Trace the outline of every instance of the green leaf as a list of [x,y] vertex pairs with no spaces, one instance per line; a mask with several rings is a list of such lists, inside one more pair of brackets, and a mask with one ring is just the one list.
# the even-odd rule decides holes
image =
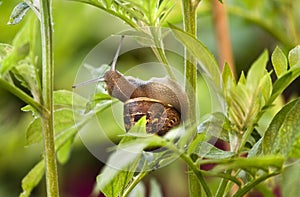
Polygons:
[[264,138],[259,139],[261,140],[258,140],[250,150],[248,153],[248,157],[247,155],[248,159],[250,157],[256,157],[262,154],[262,140]]
[[225,65],[223,69],[222,76],[224,91],[225,94],[227,94],[233,86],[235,86],[236,83],[230,67],[227,62],[226,64],[225,62]]
[[[78,130],[82,125],[78,125],[79,128],[75,126],[73,118],[73,114],[71,110],[61,110],[55,113],[55,121],[56,119],[55,126],[55,146],[57,153],[58,161],[62,164],[66,163],[66,162],[69,158],[71,147],[78,131]],[[26,144],[27,146],[32,144],[41,142],[43,138],[41,121],[40,118],[35,118],[30,124],[26,132]]]
[[38,70],[37,69],[29,60],[20,60],[16,66],[12,70],[15,76],[21,83],[21,85],[31,91],[32,95],[34,96],[35,100],[40,101],[41,97],[41,87]]
[[30,7],[27,3],[23,2],[21,3],[19,3],[13,10],[8,23],[10,25],[14,25],[20,23],[25,15],[26,15],[27,11],[31,8]]
[[242,84],[246,85],[247,80],[246,79],[244,72],[245,71],[242,71],[240,77],[238,81],[238,84]]
[[20,197],[29,197],[33,188],[35,188],[38,184],[42,178],[44,174],[44,160],[42,160],[32,168],[28,174],[22,179],[22,187],[23,191],[20,195]]
[[265,133],[262,146],[264,154],[278,154],[282,155],[286,157],[290,156],[294,144],[300,136],[300,99],[296,99],[286,105],[276,114]]
[[273,89],[272,92],[271,97],[269,100],[269,104],[270,104],[286,89],[300,74],[300,68],[298,67],[293,67],[284,74],[277,80],[275,82],[273,85]]
[[282,194],[288,194],[289,197],[298,197],[300,192],[299,182],[300,172],[300,163],[298,162],[294,163],[296,164],[285,168],[283,173],[282,176],[281,186],[282,188]]
[[227,151],[224,151],[218,148],[211,144],[206,142],[203,142],[199,144],[198,145],[194,152],[195,153],[199,156],[203,158],[214,159],[222,159],[229,158],[235,155],[235,153]]
[[262,95],[264,103],[262,105],[266,104],[271,96],[272,92],[272,81],[271,77],[269,73],[266,73],[262,78],[259,83],[256,91],[256,95]]
[[264,76],[266,73],[266,65],[268,61],[268,52],[266,49],[260,56],[251,66],[248,72],[247,77],[247,85],[250,89],[251,90],[256,90],[260,81]]
[[210,78],[218,90],[219,92],[222,89],[221,76],[219,68],[217,63],[216,60],[211,52],[198,40],[189,34],[185,32],[171,24],[168,25],[172,28],[172,30],[176,37],[180,42],[184,44],[188,51],[197,59],[200,64],[200,65],[203,70]]
[[59,149],[57,153],[57,158],[60,163],[61,164],[65,164],[68,160],[70,156],[71,151],[71,147],[73,143],[75,136],[74,134],[74,137],[72,137],[62,145]]
[[88,101],[87,99],[71,91],[65,90],[56,90],[58,91],[54,91],[54,105],[56,109],[61,109],[63,108],[80,110],[85,109],[86,106]]
[[0,73],[3,74],[7,72],[17,65],[19,61],[28,57],[30,62],[34,65],[35,65],[36,61],[35,51],[37,36],[38,38],[37,31],[37,19],[32,16],[31,16],[22,27],[22,28],[15,37],[13,41],[13,51],[4,59],[3,60],[1,68]]
[[288,56],[290,68],[295,67],[300,67],[300,46],[298,45],[289,52]]
[[43,137],[42,134],[42,130],[41,119],[39,118],[34,118],[29,125],[26,132],[26,141],[25,145],[28,145],[26,146],[42,141]]
[[278,78],[287,71],[288,65],[287,59],[285,55],[279,47],[276,47],[271,57],[273,66],[276,74]]
[[161,189],[158,183],[155,179],[151,179],[150,182],[150,197],[162,197]]
[[2,61],[9,55],[13,52],[13,46],[12,46],[8,44],[0,43],[0,66],[1,68]]
[[205,135],[207,134],[203,133],[197,133],[197,134],[193,141],[189,144],[187,153],[190,155],[194,153],[196,150],[197,149],[198,149],[199,144],[201,144],[205,139]]
[[254,169],[260,169],[265,171],[269,171],[270,168],[274,168],[281,169],[283,165],[285,160],[284,157],[280,156],[276,155],[278,156],[265,156],[245,158],[239,157],[241,158],[237,158],[225,160],[225,159],[212,170],[215,172],[223,172],[224,170],[237,169],[243,169],[247,170]]
[[228,119],[225,115],[220,112],[215,112],[217,113],[214,113],[206,120],[201,123],[197,128],[199,134],[203,133],[208,134],[223,140],[226,141],[228,141],[228,133],[230,130],[230,123]]
[[145,147],[145,144],[140,143],[138,144],[131,144],[126,147],[119,149],[111,155],[106,165],[99,176],[97,178],[97,187],[107,196],[121,196],[125,189],[128,184],[133,177],[135,171],[140,159],[142,151]]

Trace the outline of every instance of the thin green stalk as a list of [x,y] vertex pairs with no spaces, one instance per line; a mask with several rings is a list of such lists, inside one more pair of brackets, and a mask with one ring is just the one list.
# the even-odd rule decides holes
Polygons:
[[135,177],[123,194],[122,197],[130,196],[129,195],[130,193],[141,180],[148,174],[149,174],[150,171],[145,171],[147,172],[143,172],[139,173],[137,177]]
[[162,41],[158,36],[159,35],[162,33],[157,31],[162,31],[158,28],[154,27],[150,27],[151,35],[152,33],[154,43],[155,45],[152,49],[156,56],[159,60],[159,61],[163,63],[168,74],[170,78],[174,80],[176,79],[174,74],[168,61],[166,55],[164,51],[164,47]]
[[253,181],[249,183],[241,189],[237,191],[235,195],[232,197],[241,197],[243,196],[252,189],[260,183],[273,176],[275,176],[279,174],[280,174],[279,170],[278,172],[272,172],[274,173],[264,175]]
[[52,0],[41,0],[40,3],[41,25],[42,54],[42,103],[46,110],[42,115],[42,122],[44,142],[44,151],[45,163],[46,177],[47,197],[59,197],[58,181],[57,164],[56,159],[54,139],[54,129],[53,96],[53,74],[54,72],[53,43],[52,15],[51,10]]
[[19,98],[20,99],[29,105],[31,105],[37,112],[42,113],[43,109],[43,106],[39,103],[35,101],[35,100],[20,89],[17,87],[12,85],[12,84],[5,80],[1,78],[0,79],[0,86],[2,87]]
[[[221,197],[223,196],[226,189],[226,187],[228,183],[228,181],[230,180],[223,178],[220,183],[216,193],[216,197]],[[230,176],[232,171],[231,170],[229,170],[226,172],[225,173]]]
[[[192,123],[196,122],[196,99],[197,79],[197,69],[196,65],[197,63],[196,58],[185,49],[185,79],[186,91],[188,95],[190,104],[190,119]],[[197,5],[194,0],[182,0],[183,9],[184,25],[185,31],[190,34],[196,37],[197,31],[197,19],[196,21],[197,14],[196,12],[199,1],[198,1]]]
[[[188,166],[191,171],[197,178],[197,182],[200,182],[204,190],[207,197],[212,197],[212,194],[205,180],[203,175],[198,166],[199,165],[196,165],[188,155],[184,153],[179,150],[178,149],[172,142],[168,142],[166,145],[170,150],[174,151],[174,153],[178,155]],[[190,172],[189,174],[191,174]]]
[[[192,124],[196,123],[196,115],[197,117],[196,108],[196,101],[197,79],[197,61],[195,57],[185,49],[185,89],[189,99],[190,108],[189,109],[189,120]],[[185,31],[197,38],[197,13],[196,11],[200,0],[182,0],[183,18]],[[201,187],[199,187],[199,183],[197,179],[198,178],[202,184],[203,188],[207,194],[210,194],[209,189],[205,187],[205,181],[201,173],[199,174],[198,170],[193,170],[194,165],[189,165],[189,169],[195,173],[188,173],[189,186],[189,190],[190,196],[201,196]],[[182,158],[185,159],[187,158]]]

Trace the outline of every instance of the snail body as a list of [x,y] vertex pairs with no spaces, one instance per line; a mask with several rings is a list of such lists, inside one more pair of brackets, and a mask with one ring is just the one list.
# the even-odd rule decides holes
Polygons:
[[181,122],[187,119],[188,113],[188,99],[184,91],[179,84],[168,77],[160,78],[151,78],[150,80],[146,81],[131,77],[126,77],[117,71],[112,70],[105,72],[104,81],[106,84],[106,89],[111,96],[118,99],[124,103],[124,125],[127,132],[141,117],[146,116],[147,123],[146,128],[147,133],[156,133],[159,135],[163,135],[168,132],[172,128],[178,126]]

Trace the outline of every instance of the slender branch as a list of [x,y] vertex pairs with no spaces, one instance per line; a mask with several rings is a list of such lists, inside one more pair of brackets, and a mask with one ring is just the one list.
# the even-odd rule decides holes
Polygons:
[[226,61],[227,62],[231,68],[232,72],[235,76],[236,71],[234,63],[234,58],[233,58],[231,42],[229,32],[228,21],[225,6],[225,2],[221,3],[217,0],[213,0],[212,3],[212,7],[215,31],[217,43],[217,47],[219,56],[219,65],[221,69],[222,70]]
[[[228,179],[223,178],[220,183],[216,193],[216,197],[222,197],[224,194],[226,187],[228,183]],[[229,170],[225,172],[227,176],[228,174],[230,177],[232,170]]]
[[189,168],[197,178],[197,182],[198,180],[201,184],[205,192],[207,197],[212,197],[212,194],[204,178],[202,173],[199,168],[197,164],[196,166],[195,164],[190,157],[186,154],[180,151],[173,143],[174,142],[167,142],[166,146],[176,154],[187,164]]
[[145,171],[147,172],[142,172],[137,175],[137,177],[135,177],[128,187],[124,192],[122,196],[123,197],[129,196],[130,193],[139,182],[148,174],[149,174],[150,171]]
[[280,171],[276,172],[275,172],[268,174],[264,175],[253,181],[244,186],[243,188],[237,191],[233,197],[241,197],[243,196],[257,185],[262,182],[271,177],[280,174]]
[[[190,123],[196,123],[197,121],[196,101],[197,81],[197,61],[195,57],[185,49],[185,58],[184,56],[185,62],[185,89],[189,99],[189,115],[188,113]],[[196,11],[200,0],[182,0],[182,9],[183,14],[184,30],[188,33],[197,38],[197,15]],[[210,194],[209,188],[205,186],[207,186],[203,177],[201,173],[194,169],[195,166],[192,164],[187,160],[188,168],[194,172],[188,174],[189,186],[189,190],[190,196],[197,195],[194,193],[201,193],[201,188],[199,187],[199,183],[197,179],[198,178],[207,194]],[[183,154],[183,159],[187,159]],[[196,134],[196,129],[195,132]]]
[[7,81],[1,78],[0,79],[0,86],[2,87],[19,98],[20,99],[29,105],[30,105],[41,114],[44,109],[42,105],[34,100],[33,98],[28,95],[27,94],[17,87],[13,85]]
[[47,195],[49,197],[59,197],[58,181],[57,164],[56,159],[54,139],[54,129],[53,96],[53,78],[54,68],[53,45],[53,38],[52,15],[51,10],[52,0],[40,0],[41,26],[42,52],[42,90],[42,94],[43,98],[42,101],[44,106],[47,110],[42,115],[42,123],[44,138],[44,149],[46,177]]

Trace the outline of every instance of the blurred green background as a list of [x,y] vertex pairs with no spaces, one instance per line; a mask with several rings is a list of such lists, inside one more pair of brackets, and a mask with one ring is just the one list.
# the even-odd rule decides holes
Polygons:
[[[129,27],[119,19],[91,6],[70,1],[53,0],[54,30],[55,68],[55,89],[64,89],[71,90],[78,70],[87,53],[104,39]],[[1,110],[0,117],[0,196],[10,197],[18,196],[21,191],[21,180],[26,174],[41,158],[42,144],[25,147],[25,131],[32,114],[21,112],[20,108],[25,105],[14,96],[0,87],[0,106]],[[234,14],[229,16],[231,37],[237,73],[247,69],[263,50],[267,48],[271,51],[278,45],[282,46],[285,50],[290,49],[264,29],[250,21]],[[62,197],[87,197],[92,190],[95,179],[103,164],[99,161],[88,151],[79,138],[77,138],[69,161],[63,166],[59,166],[59,179],[61,186]],[[156,177],[162,186],[165,196],[188,196],[185,166],[179,160],[171,165],[150,175]],[[215,39],[213,22],[208,1],[204,1],[200,6],[198,20],[198,37],[217,57],[216,48],[218,43]],[[24,21],[17,25],[7,25],[11,11],[21,1],[13,0],[5,1],[0,6],[0,43],[11,43]],[[43,181],[34,191],[32,196],[42,197],[45,193],[45,186]],[[176,6],[174,13],[169,20],[180,25],[180,7]],[[201,99],[200,108],[203,108],[203,113],[210,112],[205,107],[205,99],[210,96],[204,91],[200,93]],[[297,87],[297,81],[288,91],[296,95]],[[229,1],[230,4],[238,4],[237,1]],[[148,178],[144,181],[148,184]],[[298,0],[294,3],[299,4]]]

